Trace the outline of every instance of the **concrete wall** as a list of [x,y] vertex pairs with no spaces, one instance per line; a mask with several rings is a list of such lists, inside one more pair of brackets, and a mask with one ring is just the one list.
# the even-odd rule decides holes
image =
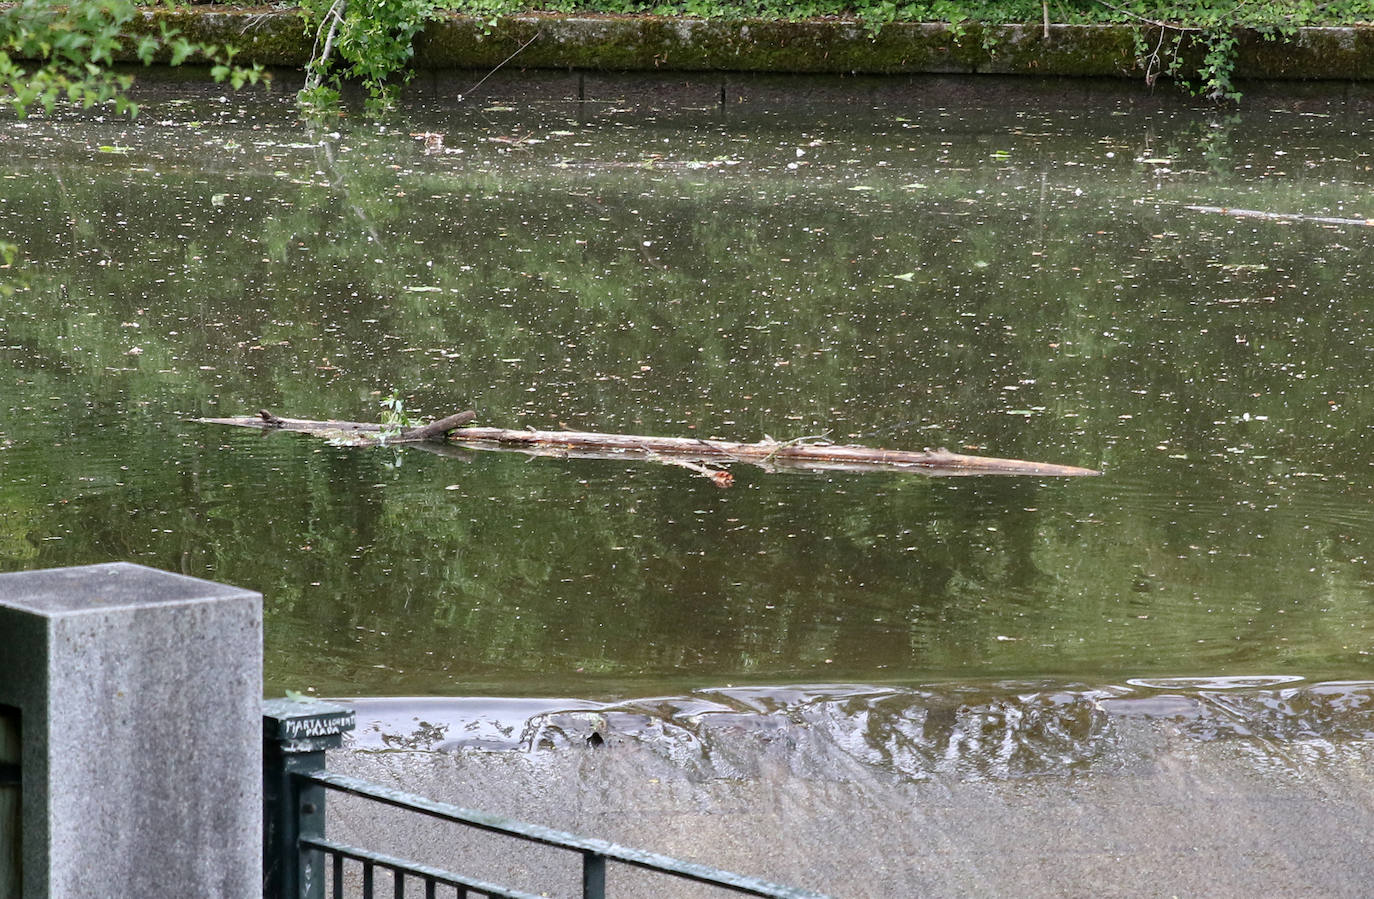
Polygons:
[[[998,74],[1145,77],[1145,64],[1138,58],[1137,35],[1153,48],[1160,36],[1154,27],[1050,25],[1047,33],[1041,25],[968,26],[955,31],[939,23],[892,23],[875,34],[858,21],[709,20],[642,16],[638,17],[527,15],[503,16],[493,23],[452,14],[427,25],[417,39],[414,64],[418,69],[495,68],[533,38],[509,65],[519,68],[649,71],[725,71],[846,74]],[[1374,80],[1374,27],[1302,28],[1292,40],[1270,41],[1253,32],[1240,32],[1236,76],[1249,79]],[[149,11],[141,27],[154,34],[164,23],[175,26],[192,39],[241,47],[240,60],[272,66],[301,67],[309,60],[314,39],[295,10],[204,6]],[[1196,49],[1183,55],[1193,66],[1202,56]]]

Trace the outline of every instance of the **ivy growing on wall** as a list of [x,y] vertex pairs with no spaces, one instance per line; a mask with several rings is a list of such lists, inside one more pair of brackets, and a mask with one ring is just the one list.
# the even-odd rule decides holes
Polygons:
[[[449,12],[483,18],[530,11],[574,13],[651,14],[694,17],[798,19],[839,16],[861,21],[876,33],[894,21],[946,22],[957,34],[978,25],[1062,23],[1071,24],[1122,24],[1136,27],[1136,50],[1147,84],[1165,78],[1221,102],[1240,98],[1234,79],[1239,35],[1248,30],[1273,41],[1292,37],[1300,27],[1374,21],[1374,0],[536,0],[300,0],[299,10],[316,41],[301,99],[308,104],[334,104],[343,81],[361,82],[373,108],[389,106],[407,75],[415,36],[432,17]],[[158,33],[131,37],[131,25],[149,6],[178,4],[179,0],[73,0],[64,6],[40,0],[21,0],[0,9],[0,100],[25,115],[36,106],[49,111],[62,101],[86,107],[112,101],[121,113],[137,111],[127,95],[133,76],[114,67],[115,56],[130,49],[141,62],[208,63],[212,77],[238,87],[265,77],[261,67],[236,65],[234,48],[194,43],[165,25]]]
[[1209,0],[1091,0],[1092,8],[1101,21],[1140,26],[1136,34],[1136,49],[1148,83],[1152,86],[1160,75],[1168,77],[1197,94],[1203,94],[1214,100],[1238,100],[1241,95],[1234,82],[1239,34],[1251,30],[1267,40],[1291,39],[1303,26],[1354,23],[1374,19],[1374,3],[1369,0]]
[[648,14],[722,18],[758,17],[788,20],[840,16],[861,20],[874,32],[893,22],[944,22],[959,32],[976,25],[1064,23],[1069,24],[1121,24],[1135,26],[1139,62],[1151,87],[1161,76],[1217,101],[1240,98],[1234,81],[1238,35],[1247,29],[1273,41],[1292,37],[1300,27],[1374,22],[1374,0],[540,0],[447,0],[444,8],[478,17],[539,10],[572,13]]

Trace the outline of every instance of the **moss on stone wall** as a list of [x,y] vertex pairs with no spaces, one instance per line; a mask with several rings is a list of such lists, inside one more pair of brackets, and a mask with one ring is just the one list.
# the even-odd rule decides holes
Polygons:
[[[304,21],[297,13],[269,8],[200,7],[150,8],[131,29],[133,37],[158,34],[163,25],[176,29],[193,43],[235,46],[239,51],[238,61],[249,64],[256,62],[268,67],[302,67],[311,59],[312,39],[307,32]],[[132,62],[134,58],[131,52],[123,61]],[[166,63],[165,51],[158,62]]]
[[[429,24],[417,39],[414,64],[419,69],[494,68],[537,34],[512,64],[524,68],[663,71],[720,71],[864,74],[1005,74],[1140,77],[1144,71],[1137,54],[1137,27],[1120,25],[1052,25],[1047,38],[1041,25],[970,25],[955,29],[939,23],[892,23],[875,34],[859,22],[830,19],[805,21],[699,19],[640,16],[570,16],[525,14],[501,17],[491,22],[452,14]],[[302,67],[309,59],[313,41],[296,12],[266,8],[194,7],[148,11],[141,27],[154,32],[163,21],[179,29],[193,41],[239,46],[241,61],[281,67]],[[1374,80],[1374,27],[1302,29],[1293,41],[1275,42],[1253,33],[1241,34],[1237,74],[1245,78]]]

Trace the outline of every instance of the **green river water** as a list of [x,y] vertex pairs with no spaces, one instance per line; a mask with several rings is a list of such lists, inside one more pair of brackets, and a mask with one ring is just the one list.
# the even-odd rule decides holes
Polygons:
[[[491,95],[452,104],[416,100],[388,119],[302,123],[288,95],[158,94],[134,123],[96,115],[0,121],[0,240],[18,246],[0,294],[0,570],[127,560],[258,590],[265,596],[267,689],[372,696],[574,696],[600,701],[746,684],[1115,683],[1164,677],[1366,680],[1373,670],[1374,232],[1374,148],[1367,117],[1336,102],[1249,102],[1237,112],[1119,94],[1087,107],[1051,88],[1006,104],[912,87],[869,97],[859,83],[817,82],[825,96],[786,104],[598,99],[582,103]],[[810,436],[903,449],[935,448],[1102,468],[1102,478],[1066,480],[778,473],[737,465],[731,490],[665,465],[469,452],[455,458],[411,448],[355,449],[192,422],[269,408],[282,416],[376,419],[393,388],[416,417],[476,408],[480,424],[750,440]],[[1264,220],[1191,210],[1190,204],[1296,215]]]

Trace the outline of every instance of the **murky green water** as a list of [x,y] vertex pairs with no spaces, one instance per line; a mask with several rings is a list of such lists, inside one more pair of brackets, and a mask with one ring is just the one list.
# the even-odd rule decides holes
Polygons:
[[[1253,102],[1237,114],[1110,98],[1090,109],[1048,94],[990,106],[916,90],[871,102],[681,103],[669,112],[638,103],[495,100],[410,108],[378,126],[350,118],[308,128],[284,97],[155,100],[135,124],[91,118],[0,122],[0,239],[20,245],[0,305],[0,565],[9,570],[124,559],[262,590],[267,605],[268,687],[385,695],[505,693],[610,698],[733,684],[1071,678],[1096,683],[1170,675],[1368,678],[1374,649],[1371,525],[1374,227],[1193,212],[1188,204],[1360,220],[1374,216],[1370,127],[1358,109]],[[370,419],[393,386],[417,416],[477,408],[483,424],[752,439],[812,436],[902,448],[935,447],[1104,468],[1102,479],[1058,481],[768,473],[739,466],[729,491],[677,468],[475,452],[455,459],[415,449],[360,450],[194,424],[191,417],[255,412]]]

